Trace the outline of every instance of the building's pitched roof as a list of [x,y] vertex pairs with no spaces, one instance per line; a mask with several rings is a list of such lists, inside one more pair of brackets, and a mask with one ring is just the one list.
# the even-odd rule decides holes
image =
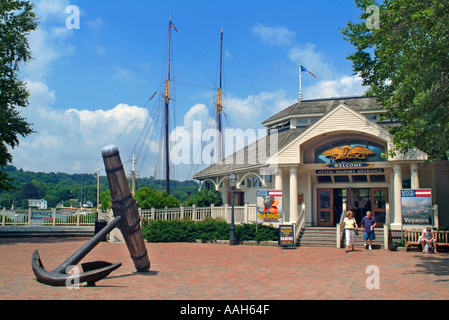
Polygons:
[[[227,157],[221,162],[214,164],[203,170],[197,173],[193,177],[194,179],[198,179],[216,176],[222,174],[243,170],[254,167],[262,166],[266,165],[265,160],[267,159],[259,159],[258,155],[259,153],[259,146],[266,146],[266,151],[264,155],[268,157],[275,155],[271,153],[270,138],[269,136],[265,136],[252,144],[233,154]],[[301,134],[306,129],[289,129],[291,130],[284,131],[277,134],[277,141],[278,145],[275,153],[280,150]],[[248,153],[249,149],[257,154],[252,161],[248,160]]]
[[376,96],[367,97],[363,96],[361,97],[347,97],[323,99],[304,100],[299,103],[294,104],[274,115],[263,122],[262,125],[266,126],[279,120],[294,116],[309,115],[313,114],[324,115],[336,107],[344,101],[348,107],[356,111],[360,112],[374,110],[380,110],[384,108],[377,102]]

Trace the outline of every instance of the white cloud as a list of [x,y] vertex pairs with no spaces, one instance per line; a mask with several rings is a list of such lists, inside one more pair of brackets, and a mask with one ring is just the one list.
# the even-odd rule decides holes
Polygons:
[[289,50],[288,56],[290,60],[296,63],[300,60],[302,65],[317,76],[327,79],[332,78],[333,74],[332,67],[329,62],[324,53],[316,49],[316,45],[312,43],[308,43],[304,45],[296,45]]
[[113,78],[119,80],[127,81],[132,80],[136,76],[134,72],[131,70],[130,69],[118,66],[116,66],[115,65],[114,70]]
[[252,28],[252,32],[256,35],[265,43],[272,45],[278,45],[285,46],[290,44],[296,34],[295,32],[291,31],[284,27],[271,27],[265,26],[259,23]]
[[99,17],[95,18],[97,19],[91,20],[86,21],[87,26],[91,28],[96,29],[103,27],[106,24],[104,20],[103,20]]
[[28,38],[30,47],[32,53],[33,59],[24,66],[23,71],[26,77],[31,79],[40,81],[51,72],[51,64],[56,60],[65,55],[70,55],[74,53],[75,47],[69,41],[73,34],[73,30],[68,30],[65,26],[65,20],[67,16],[64,9],[69,5],[69,1],[49,0],[43,0],[35,2],[37,15],[40,19],[40,23],[38,29],[31,32]]
[[326,98],[336,97],[353,96],[360,96],[364,94],[367,89],[362,86],[362,79],[357,76],[342,76],[334,80],[321,80],[314,84],[303,89],[303,99]]
[[[13,157],[13,165],[26,170],[50,172],[89,172],[101,162],[100,153],[103,146],[114,143],[118,145],[122,155],[122,161],[126,161],[149,115],[146,109],[125,104],[119,104],[111,109],[94,111],[73,109],[65,110],[56,110],[42,104],[24,109],[23,115],[33,124],[33,129],[37,132],[20,141],[20,146],[12,151]],[[34,85],[31,90],[40,90],[44,97],[44,87]]]
[[[315,44],[311,43],[301,45],[296,45],[289,50],[288,56],[291,61],[296,63],[301,59],[301,64],[314,74],[320,78],[316,79],[304,72],[302,76],[303,82],[302,91],[303,99],[312,99],[363,95],[366,90],[362,85],[362,79],[358,76],[341,75],[332,64],[324,52],[318,50]],[[304,81],[306,77],[310,78],[310,81]]]
[[236,128],[237,126],[243,129],[251,128],[252,129],[260,128],[263,121],[294,103],[296,102],[296,99],[291,99],[286,96],[286,91],[282,89],[274,92],[263,92],[256,95],[251,95],[245,98],[233,97],[227,96],[224,102],[225,110]]

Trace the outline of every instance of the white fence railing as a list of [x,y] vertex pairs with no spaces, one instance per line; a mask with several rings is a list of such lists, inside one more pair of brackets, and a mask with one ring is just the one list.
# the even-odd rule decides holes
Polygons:
[[[188,218],[194,221],[200,221],[209,218],[223,218],[227,223],[231,221],[232,208],[227,205],[219,207],[212,206],[208,207],[183,207],[160,209],[155,209],[155,208],[144,210],[139,210],[142,218],[152,220],[168,220]],[[256,205],[249,205],[247,204],[243,206],[234,206],[234,213],[235,223],[240,224],[242,223],[255,222],[257,217],[256,210]]]
[[[94,226],[97,219],[97,211],[94,209],[83,209],[61,208],[45,210],[30,208],[27,210],[10,210],[3,208],[0,212],[0,226],[12,225],[33,226],[39,225],[50,226]],[[232,208],[227,205],[217,207],[213,206],[207,207],[183,207],[159,209],[154,208],[145,210],[139,209],[139,214],[143,219],[160,220],[170,220],[187,218],[197,222],[209,218],[222,218],[229,223],[231,222],[231,216]],[[244,206],[234,206],[234,216],[236,224],[255,222],[257,217],[256,205],[245,204]],[[112,211],[106,213],[100,212],[98,219],[110,220],[112,216]]]

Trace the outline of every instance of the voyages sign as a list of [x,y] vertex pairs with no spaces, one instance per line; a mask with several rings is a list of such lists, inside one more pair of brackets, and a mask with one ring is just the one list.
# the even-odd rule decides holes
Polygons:
[[278,223],[282,223],[282,190],[267,190],[257,189],[257,222],[261,223],[264,222]]
[[432,216],[432,208],[431,189],[401,189],[401,202],[402,222],[403,224],[424,225],[432,225],[433,221]]

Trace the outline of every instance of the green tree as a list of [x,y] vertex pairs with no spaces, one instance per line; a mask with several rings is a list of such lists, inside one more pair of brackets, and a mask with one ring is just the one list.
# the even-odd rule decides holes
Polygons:
[[[400,122],[400,125],[391,129],[394,147],[389,154],[393,155],[397,152],[404,152],[410,149],[417,148],[427,153],[430,160],[448,159],[449,150],[449,0],[390,0],[378,5],[372,0],[355,0],[356,7],[362,9],[361,22],[348,22],[345,28],[339,31],[357,50],[347,57],[353,62],[353,71],[362,77],[363,85],[370,86],[367,95],[376,95],[378,100],[386,110],[385,118]],[[371,23],[376,11],[365,10],[371,5],[379,9],[378,27]]]
[[5,193],[1,195],[0,200],[0,208],[6,207],[7,208],[11,208],[14,199],[12,195]]
[[143,209],[148,209],[152,207],[156,208],[175,207],[180,205],[180,201],[176,198],[168,194],[164,191],[160,192],[155,190],[150,187],[144,187],[137,190],[135,197],[139,205]]
[[[19,145],[19,135],[23,137],[30,135],[33,131],[30,124],[21,116],[17,108],[27,107],[29,94],[26,88],[26,83],[18,78],[20,64],[28,62],[31,58],[31,52],[28,43],[27,37],[31,31],[36,29],[38,24],[36,16],[33,10],[33,6],[29,1],[19,0],[1,0],[0,5],[0,167],[4,168],[7,164],[12,162],[12,156],[7,147],[14,148]],[[11,180],[4,171],[0,171],[0,189],[7,190],[12,188]]]
[[108,189],[100,193],[100,197],[101,209],[103,211],[105,211],[112,207],[111,206],[112,202],[111,201],[111,197],[110,190]]
[[220,206],[223,204],[221,195],[218,191],[214,190],[201,190],[185,202],[186,206],[191,206],[194,204],[198,207],[203,207],[210,206],[212,203],[216,206]]

